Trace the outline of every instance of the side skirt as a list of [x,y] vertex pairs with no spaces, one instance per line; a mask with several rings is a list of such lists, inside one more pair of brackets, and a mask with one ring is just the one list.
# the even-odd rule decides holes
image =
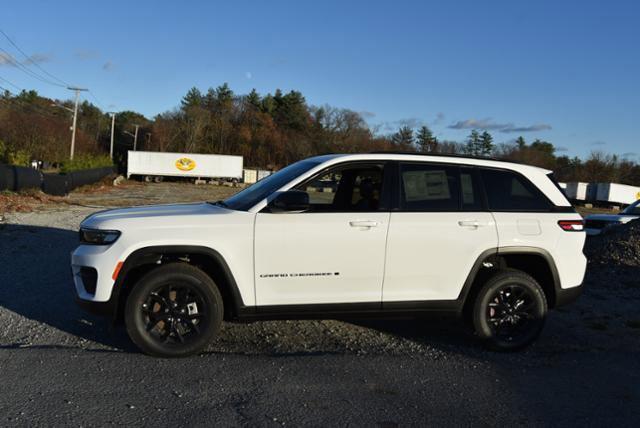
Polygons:
[[342,319],[365,318],[397,318],[418,317],[436,313],[458,316],[461,314],[463,305],[457,299],[448,301],[426,301],[404,302],[390,302],[386,303],[374,302],[327,304],[287,305],[260,306],[253,308],[243,308],[238,312],[237,321],[268,320],[305,319]]

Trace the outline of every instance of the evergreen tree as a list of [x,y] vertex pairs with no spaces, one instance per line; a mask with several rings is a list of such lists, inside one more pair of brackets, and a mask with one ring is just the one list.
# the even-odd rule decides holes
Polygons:
[[426,126],[422,126],[419,130],[417,134],[417,144],[421,152],[435,152],[438,144],[437,138],[433,134],[431,130]]
[[397,146],[403,150],[407,150],[411,149],[414,142],[413,130],[409,126],[404,126],[397,131],[392,137],[393,144]]
[[217,87],[215,91],[217,101],[219,105],[228,105],[232,101],[234,96],[233,92],[229,87],[228,83],[224,82],[223,85]]
[[464,153],[469,155],[478,156],[480,153],[480,135],[477,130],[473,129],[467,139],[466,144],[464,148]]
[[526,143],[525,139],[521,136],[519,136],[516,140],[516,144],[518,148],[518,149],[522,150],[526,147]]
[[255,88],[251,90],[251,91],[247,96],[246,100],[248,104],[252,106],[258,110],[261,106],[261,98]]
[[479,151],[481,156],[490,156],[494,149],[493,138],[489,132],[485,131],[480,135],[479,142]]
[[203,103],[203,98],[202,94],[198,88],[192,87],[182,99],[181,102],[183,109],[188,109],[186,108],[199,106]]

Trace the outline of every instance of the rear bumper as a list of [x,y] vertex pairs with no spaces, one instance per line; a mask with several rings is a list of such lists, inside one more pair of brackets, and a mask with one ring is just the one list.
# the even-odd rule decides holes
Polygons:
[[559,288],[556,290],[555,303],[555,307],[563,306],[573,302],[582,294],[583,288],[583,284],[577,286],[565,289]]

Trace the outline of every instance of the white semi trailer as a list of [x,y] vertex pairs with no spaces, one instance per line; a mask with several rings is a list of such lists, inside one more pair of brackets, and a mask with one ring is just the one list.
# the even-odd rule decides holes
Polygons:
[[136,176],[141,176],[147,181],[161,181],[163,177],[182,177],[198,179],[220,179],[230,181],[241,181],[243,174],[243,156],[204,154],[176,153],[160,152],[128,151],[127,177]]
[[640,187],[633,186],[615,183],[597,183],[597,201],[609,204],[614,204],[629,205],[640,199]]

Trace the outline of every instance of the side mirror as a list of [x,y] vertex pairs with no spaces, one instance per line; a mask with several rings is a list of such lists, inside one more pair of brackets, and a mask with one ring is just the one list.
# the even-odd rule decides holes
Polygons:
[[309,196],[307,192],[296,190],[291,190],[280,193],[269,205],[273,213],[274,212],[302,212],[306,211],[310,208],[309,201]]

